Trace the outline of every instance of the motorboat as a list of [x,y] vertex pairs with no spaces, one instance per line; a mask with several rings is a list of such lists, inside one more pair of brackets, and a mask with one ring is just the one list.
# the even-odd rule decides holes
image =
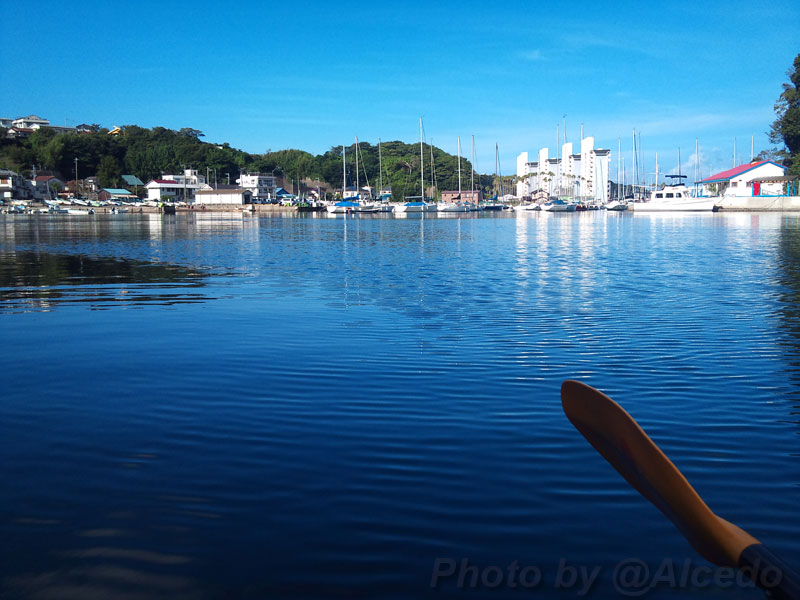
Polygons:
[[514,212],[534,212],[541,211],[541,206],[536,203],[523,203],[525,204],[520,204],[513,207]]
[[346,214],[354,212],[356,208],[360,207],[359,202],[351,200],[344,200],[328,205],[326,209],[329,214]]
[[394,212],[402,214],[407,213],[420,213],[436,211],[437,209],[436,204],[432,204],[422,200],[412,200],[407,202],[395,205]]
[[651,191],[649,201],[631,203],[628,207],[638,212],[670,212],[693,211],[718,211],[719,198],[697,197],[693,196],[688,188],[681,180],[685,178],[685,175],[666,175],[674,180],[667,184],[661,189]]
[[548,212],[574,212],[578,209],[576,204],[567,202],[561,199],[556,199],[541,205],[541,210]]
[[465,213],[470,211],[470,205],[464,203],[456,202],[438,203],[437,210],[438,212],[447,213]]

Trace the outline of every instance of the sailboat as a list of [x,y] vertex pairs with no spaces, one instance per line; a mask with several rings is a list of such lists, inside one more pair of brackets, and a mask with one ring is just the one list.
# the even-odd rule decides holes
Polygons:
[[[362,192],[359,181],[359,162],[360,148],[358,138],[356,135],[355,165],[356,173],[356,193],[355,197],[357,205],[353,210],[353,212],[360,213],[366,213],[377,212],[377,208],[375,207],[371,197],[371,192],[367,192],[367,198],[362,198]],[[367,184],[369,187],[369,183],[367,179]]]
[[375,206],[377,212],[386,212],[390,213],[394,211],[394,205],[390,204],[389,201],[391,194],[384,191],[382,180],[382,163],[381,140],[379,139],[378,147],[379,155],[379,178],[378,197],[378,201]]
[[327,212],[330,214],[345,214],[353,212],[355,208],[359,206],[357,193],[355,200],[351,198],[345,198],[347,187],[346,160],[346,150],[344,146],[342,146],[343,168],[343,179],[342,200],[336,203],[327,206]]
[[469,211],[469,206],[461,200],[462,195],[461,182],[461,157],[460,153],[461,149],[460,142],[460,137],[459,135],[457,144],[458,168],[458,195],[453,202],[442,203],[438,205],[438,212],[449,213],[461,213]]
[[[498,211],[510,208],[498,201],[498,196],[496,188],[494,195],[488,202],[483,205],[484,210],[491,211]],[[496,144],[495,179],[499,181],[501,193],[502,196],[502,180],[499,176],[499,150],[497,142]]]
[[406,202],[395,206],[395,212],[403,214],[406,213],[422,213],[436,210],[436,205],[426,202],[424,192],[424,171],[423,134],[422,119],[420,116],[420,155],[421,187],[421,196],[408,196],[405,198]]

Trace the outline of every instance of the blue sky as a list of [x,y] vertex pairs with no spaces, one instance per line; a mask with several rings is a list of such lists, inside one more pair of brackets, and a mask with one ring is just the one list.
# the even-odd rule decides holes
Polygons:
[[499,143],[502,172],[513,173],[517,154],[549,146],[553,155],[557,128],[566,119],[568,141],[578,142],[581,122],[598,147],[612,148],[612,179],[619,136],[630,167],[631,131],[640,131],[647,172],[654,171],[654,152],[658,152],[661,172],[675,170],[680,147],[684,174],[691,166],[697,137],[703,174],[732,167],[734,137],[741,162],[750,158],[751,135],[757,152],[770,146],[766,136],[786,73],[800,49],[800,4],[786,0],[664,2],[656,9],[643,2],[319,2],[315,1],[261,2],[38,2],[33,12],[29,2],[6,0],[4,33],[0,46],[0,116],[12,118],[36,113],[56,124],[98,123],[108,127],[127,124],[201,129],[210,142],[224,142],[253,153],[294,147],[319,154],[334,145],[385,140],[418,141],[418,118],[424,118],[426,140],[455,154],[459,134],[464,155],[470,155],[470,136],[475,135],[478,169],[494,171],[494,144]]

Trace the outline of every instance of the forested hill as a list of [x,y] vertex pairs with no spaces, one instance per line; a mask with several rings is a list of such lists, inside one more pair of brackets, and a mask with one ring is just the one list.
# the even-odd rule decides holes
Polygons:
[[[235,180],[240,172],[277,173],[290,180],[315,179],[341,190],[343,175],[342,146],[335,146],[320,156],[292,149],[253,155],[226,144],[204,143],[202,131],[187,128],[177,131],[159,127],[149,129],[128,124],[116,136],[97,126],[92,133],[57,133],[54,129],[42,128],[23,139],[7,139],[4,130],[0,130],[0,166],[30,176],[33,169],[57,172],[65,180],[74,179],[76,157],[79,179],[96,174],[102,187],[119,187],[122,183],[121,174],[133,174],[146,182],[162,175],[180,173],[184,167],[196,169],[202,174],[210,171],[212,182],[215,172],[218,181]],[[420,145],[393,141],[381,143],[383,185],[392,187],[395,200],[420,193]],[[433,187],[438,191],[458,189],[458,158],[426,143],[423,147],[426,194],[433,195]],[[361,185],[368,183],[377,188],[380,183],[378,146],[360,141],[358,179]],[[354,185],[356,178],[355,160],[356,144],[345,148],[348,185]],[[486,195],[492,195],[495,185],[494,176],[476,176],[474,186],[481,187]],[[461,157],[462,190],[471,189],[471,161]],[[510,178],[505,178],[508,187]]]

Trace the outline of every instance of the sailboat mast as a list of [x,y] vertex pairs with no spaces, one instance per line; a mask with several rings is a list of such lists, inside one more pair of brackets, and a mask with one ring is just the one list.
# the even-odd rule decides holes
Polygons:
[[460,136],[458,136],[457,141],[458,165],[458,183],[459,201],[461,194],[461,157],[460,150],[461,152],[460,140]]
[[433,198],[437,197],[436,181],[435,174],[435,167],[433,149],[433,139],[431,138],[429,145],[430,162],[431,182],[431,187],[433,191]]
[[420,159],[421,181],[421,199],[424,203],[424,168],[423,139],[423,135],[422,116],[419,120],[420,126]]
[[636,139],[635,128],[632,134],[632,179],[631,181],[632,185],[632,189],[634,198],[636,198],[637,171],[636,150]]
[[472,135],[471,164],[471,186],[470,188],[471,192],[474,192],[474,184],[475,162],[475,152],[474,135]]
[[621,179],[621,157],[622,159],[621,150],[621,137],[618,137],[618,144],[617,167],[617,194],[618,200],[622,200],[624,194],[620,187]]
[[342,146],[343,158],[343,183],[342,198],[344,201],[346,189],[346,150],[344,145]]
[[[496,142],[496,159],[495,176],[495,180],[497,180],[499,169],[499,152],[498,145]],[[495,194],[496,199],[498,195],[498,190],[496,189],[494,190]]]
[[356,143],[355,161],[356,165],[356,198],[360,198],[359,170],[358,158],[359,150],[358,139],[356,135],[355,139]]
[[379,188],[378,193],[379,197],[382,196],[383,191],[382,178],[382,165],[381,144],[381,140],[379,137]]

